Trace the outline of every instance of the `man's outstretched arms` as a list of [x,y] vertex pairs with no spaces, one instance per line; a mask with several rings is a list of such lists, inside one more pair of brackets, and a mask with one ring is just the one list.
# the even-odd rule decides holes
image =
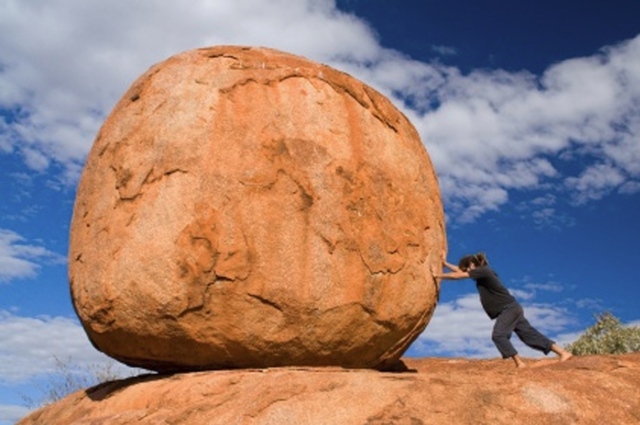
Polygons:
[[446,261],[444,261],[443,267],[451,270],[450,272],[435,274],[434,278],[438,279],[449,280],[457,280],[469,278],[469,274],[463,271],[457,266]]

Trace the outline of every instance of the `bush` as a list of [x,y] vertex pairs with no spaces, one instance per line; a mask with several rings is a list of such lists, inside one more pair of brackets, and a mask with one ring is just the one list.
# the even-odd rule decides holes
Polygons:
[[585,331],[577,340],[566,347],[568,351],[575,355],[586,355],[593,354],[597,355],[606,354],[621,354],[640,351],[640,326],[635,326],[629,327],[622,324],[619,319],[609,312],[605,312],[596,316],[597,322]]

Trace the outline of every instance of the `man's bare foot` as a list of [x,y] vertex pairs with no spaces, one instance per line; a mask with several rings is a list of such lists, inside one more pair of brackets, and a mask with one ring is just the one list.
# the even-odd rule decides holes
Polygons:
[[512,356],[512,358],[517,368],[521,368],[526,367],[526,365],[519,356],[519,355],[515,354],[517,355]]
[[574,355],[567,351],[564,351],[564,353],[560,354],[559,362],[560,361],[562,362],[568,360],[573,357],[573,356]]
[[563,362],[564,361],[569,360],[569,359],[574,356],[569,352],[560,347],[556,344],[551,345],[551,350],[559,356],[559,361]]

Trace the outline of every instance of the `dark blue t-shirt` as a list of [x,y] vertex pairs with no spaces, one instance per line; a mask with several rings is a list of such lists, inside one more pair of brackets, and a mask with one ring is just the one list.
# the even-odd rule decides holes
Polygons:
[[491,319],[496,318],[503,310],[506,306],[517,301],[502,283],[495,272],[487,266],[482,266],[468,271],[469,276],[475,281],[480,297],[481,303],[485,311]]

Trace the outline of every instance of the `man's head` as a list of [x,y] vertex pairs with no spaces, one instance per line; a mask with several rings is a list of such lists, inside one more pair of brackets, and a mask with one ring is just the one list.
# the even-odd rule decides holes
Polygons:
[[488,265],[488,262],[484,253],[476,253],[478,254],[467,255],[461,258],[458,264],[458,266],[462,271],[466,272],[469,270],[475,269],[477,267]]

